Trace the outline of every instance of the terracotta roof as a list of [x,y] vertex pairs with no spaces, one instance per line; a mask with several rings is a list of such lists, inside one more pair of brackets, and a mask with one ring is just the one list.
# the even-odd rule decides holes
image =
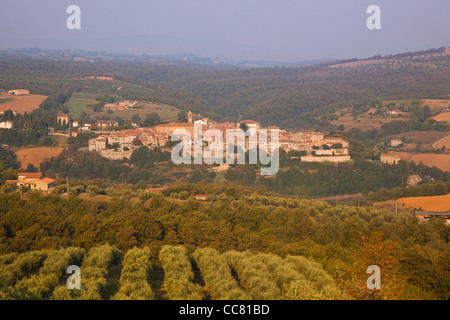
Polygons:
[[24,176],[26,178],[34,178],[39,179],[42,175],[43,174],[39,172],[35,173],[31,173],[23,172],[22,173],[18,173],[18,176]]
[[6,180],[5,183],[8,184],[14,184],[18,182],[18,180]]
[[241,123],[252,124],[258,124],[260,123],[252,120],[244,120],[246,121],[242,121]]
[[172,123],[162,124],[155,126],[156,127],[194,127],[194,124],[192,123],[185,122],[181,123],[171,122]]
[[49,184],[54,182],[56,180],[49,178],[42,178],[44,179],[40,179],[39,181]]

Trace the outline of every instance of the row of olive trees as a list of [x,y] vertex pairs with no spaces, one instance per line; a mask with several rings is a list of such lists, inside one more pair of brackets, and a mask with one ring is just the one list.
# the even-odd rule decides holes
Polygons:
[[204,298],[203,290],[201,286],[193,283],[194,275],[192,268],[186,249],[182,246],[163,246],[159,255],[159,259],[163,267],[165,274],[165,283],[170,300],[200,300]]
[[277,255],[261,253],[255,256],[266,265],[281,291],[284,299],[299,300],[321,300],[342,299],[343,295],[341,291],[330,275],[324,270],[320,264],[301,256],[289,256],[283,259]]
[[31,275],[39,270],[47,256],[47,252],[44,250],[42,251],[31,251],[23,253],[19,255],[8,255],[3,258],[3,264],[0,265],[0,300],[9,299],[13,299],[17,296],[15,290],[12,289],[18,281],[19,281],[23,278]]
[[102,245],[91,249],[81,265],[81,290],[70,290],[65,286],[58,287],[53,294],[53,299],[58,300],[70,300],[74,299],[83,300],[102,300],[102,295],[101,293],[102,289],[106,284],[106,277],[108,274],[109,267],[115,264],[119,261],[121,256],[119,251],[115,247],[108,245]]
[[68,266],[73,265],[80,265],[81,262],[85,254],[85,250],[80,248],[70,247],[65,249],[49,251],[48,255],[40,269],[38,274],[33,274],[31,277],[23,279],[16,284],[15,289],[20,293],[21,299],[48,299],[66,271]]
[[256,256],[249,252],[227,251],[224,255],[230,265],[236,272],[242,287],[251,298],[255,300],[276,300],[281,299],[281,291],[271,274],[267,266]]
[[151,253],[150,248],[146,247],[142,249],[135,247],[127,251],[123,259],[121,276],[120,279],[120,286],[119,291],[111,298],[114,300],[152,300],[156,298],[148,282],[148,273],[152,268],[152,264],[150,260],[152,256]]
[[219,252],[213,249],[207,248],[202,248],[195,251],[193,255],[195,261],[199,268],[208,291],[213,300],[248,300],[250,298],[239,286],[235,279],[232,275],[231,270],[224,256],[219,254]]

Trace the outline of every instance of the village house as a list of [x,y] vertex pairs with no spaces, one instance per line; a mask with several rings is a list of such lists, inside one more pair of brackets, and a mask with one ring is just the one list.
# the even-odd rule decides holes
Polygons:
[[52,189],[56,180],[44,177],[42,173],[38,172],[39,173],[25,173],[21,172],[23,173],[18,173],[18,180],[7,180],[6,183],[15,184],[19,187],[26,186],[32,190],[39,190],[46,191]]
[[109,128],[114,127],[118,127],[119,125],[118,121],[114,120],[99,120],[95,122],[95,126],[101,129]]
[[70,116],[65,114],[60,114],[58,115],[57,116],[57,121],[59,124],[64,126],[68,126],[70,122]]
[[84,123],[83,126],[82,126],[78,129],[81,131],[90,131],[92,126],[94,125],[90,123]]
[[105,150],[107,147],[108,140],[106,137],[102,136],[89,140],[89,151],[96,151]]

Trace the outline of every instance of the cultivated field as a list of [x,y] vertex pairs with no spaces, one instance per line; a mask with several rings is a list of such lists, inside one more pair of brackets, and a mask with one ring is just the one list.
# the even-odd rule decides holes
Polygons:
[[439,122],[441,122],[445,121],[450,123],[450,112],[443,112],[445,113],[441,113],[437,115],[432,118],[433,119]]
[[428,211],[446,211],[450,210],[450,194],[438,196],[422,197],[415,197],[401,198],[396,201],[400,204],[402,204],[402,207],[420,209]]
[[421,161],[425,165],[430,167],[434,166],[444,171],[450,171],[450,154],[440,154],[428,153],[430,154],[422,153],[417,153],[398,152],[394,152],[394,154],[398,155],[401,159],[409,162],[413,161],[418,165]]
[[384,118],[380,117],[372,118],[358,116],[357,120],[355,121],[352,116],[343,116],[336,120],[331,121],[332,124],[337,126],[344,125],[344,129],[347,131],[353,128],[357,128],[364,131],[375,129],[380,129],[383,124],[391,122],[395,120],[398,121],[404,121],[408,120],[407,118],[395,117],[388,117]]
[[[447,137],[449,133],[441,132],[428,132],[414,131],[412,132],[407,132],[390,136],[388,138],[389,140],[394,139],[400,139],[405,138],[409,140],[404,149],[412,150],[416,150],[418,148],[421,150],[431,150],[434,148],[438,148],[437,143],[442,139]],[[447,145],[450,146],[450,144]]]
[[25,169],[30,163],[37,168],[39,168],[41,163],[47,158],[51,158],[52,157],[57,156],[65,149],[61,147],[35,147],[33,148],[27,148],[16,151],[16,153],[18,160],[21,164],[21,168]]
[[26,112],[30,113],[34,110],[39,108],[39,105],[48,97],[43,95],[33,95],[15,96],[11,96],[3,92],[0,96],[0,111],[4,111],[9,110],[15,111],[21,114],[23,114]]
[[444,146],[446,147],[446,151],[448,149],[450,149],[450,135],[446,137],[442,139],[441,139],[434,144],[433,146],[438,149],[440,149]]
[[446,109],[450,107],[450,100],[432,99],[422,99],[423,105],[424,106],[428,105],[429,106],[431,110],[439,110]]

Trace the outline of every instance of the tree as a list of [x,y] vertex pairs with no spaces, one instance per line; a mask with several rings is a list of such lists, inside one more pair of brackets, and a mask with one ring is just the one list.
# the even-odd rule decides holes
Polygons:
[[187,122],[188,120],[187,115],[185,111],[180,111],[177,116],[178,122]]
[[[350,265],[345,271],[343,276],[336,279],[348,292],[354,298],[360,300],[380,300],[384,299],[393,300],[398,299],[406,282],[406,278],[400,274],[400,263],[403,258],[396,255],[397,243],[389,242],[382,242],[382,232],[374,232],[368,237],[359,232],[360,236],[359,242],[357,248],[350,248],[351,254],[348,258]],[[381,271],[381,289],[370,289],[367,284],[370,275],[367,272],[369,266],[378,266]]]
[[152,112],[154,113],[147,114],[144,121],[144,126],[151,127],[156,125],[160,123],[160,117],[158,113]]
[[141,146],[143,145],[142,141],[138,138],[137,137],[133,139],[132,144],[134,146]]
[[137,114],[133,114],[132,118],[131,116],[131,121],[135,123],[139,123],[141,121],[141,117]]
[[31,172],[29,173],[38,172],[38,168],[37,168],[31,163],[29,163],[26,169],[26,172]]
[[240,123],[239,128],[245,132],[248,130],[248,127],[246,123]]

